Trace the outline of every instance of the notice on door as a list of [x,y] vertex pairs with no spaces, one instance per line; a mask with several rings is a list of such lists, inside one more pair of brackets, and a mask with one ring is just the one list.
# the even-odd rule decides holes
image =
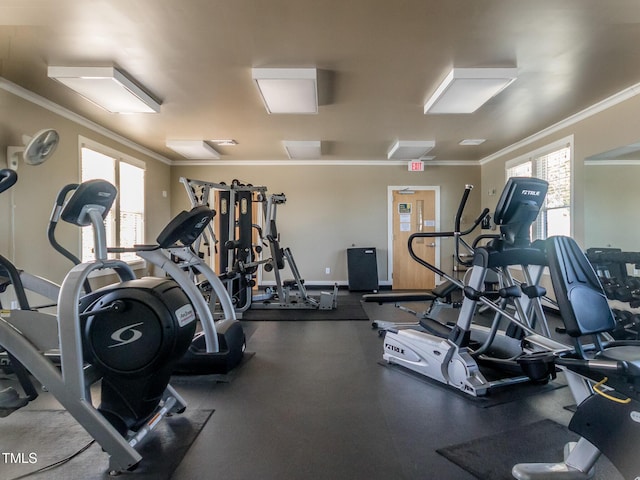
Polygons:
[[398,213],[401,214],[411,214],[412,210],[412,204],[410,203],[399,203],[398,206]]

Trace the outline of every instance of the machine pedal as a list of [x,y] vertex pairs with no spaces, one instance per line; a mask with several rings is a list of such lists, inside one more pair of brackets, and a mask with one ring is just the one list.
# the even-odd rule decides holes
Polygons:
[[0,392],[0,417],[5,417],[28,404],[28,399],[24,397],[20,397],[17,391],[12,387],[8,387]]

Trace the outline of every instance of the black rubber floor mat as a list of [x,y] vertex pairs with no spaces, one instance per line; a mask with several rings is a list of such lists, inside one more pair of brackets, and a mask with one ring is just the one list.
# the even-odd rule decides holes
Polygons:
[[[92,438],[66,410],[20,410],[3,419],[0,425],[0,452],[15,453],[14,457],[7,456],[7,461],[0,459],[1,479],[6,480],[27,476],[31,480],[102,480],[113,479],[108,474],[108,456],[96,442],[91,444]],[[122,480],[133,478],[140,480],[168,480],[212,414],[213,410],[187,410],[182,414],[168,417],[159,424],[139,451],[143,458],[138,467],[132,472],[124,472],[117,477]],[[57,467],[38,473],[41,469],[61,461],[68,457],[74,457]]]
[[[463,443],[438,449],[436,451],[465,470],[482,480],[514,480],[511,471],[513,466],[518,463],[526,463],[541,462],[550,463],[562,461],[564,445],[568,442],[577,440],[578,436],[563,426],[551,420],[546,419],[530,424],[524,425],[514,429],[483,437]],[[596,473],[593,480],[622,480],[621,476],[609,461],[605,457],[601,457],[596,465]]]

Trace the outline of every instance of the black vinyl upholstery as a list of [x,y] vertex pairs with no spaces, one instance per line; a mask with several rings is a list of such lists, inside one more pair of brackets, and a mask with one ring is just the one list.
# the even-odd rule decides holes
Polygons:
[[[599,280],[585,255],[574,240],[567,237],[557,236],[547,239],[547,250],[549,261],[549,269],[561,316],[568,334],[576,339],[577,354],[585,358],[593,358],[618,362],[625,373],[608,373],[611,384],[628,394],[637,394],[636,387],[640,387],[640,342],[632,340],[613,341],[602,344],[596,334],[611,331],[615,326],[615,320]],[[580,337],[593,335],[597,351],[585,354],[580,345]],[[638,385],[628,390],[636,382]]]
[[195,207],[188,211],[182,211],[168,223],[156,239],[161,248],[167,248],[180,242],[184,245],[187,246],[194,242],[202,233],[215,215],[215,211],[203,205]]
[[568,237],[556,236],[547,239],[547,252],[549,269],[560,312],[568,334],[573,337],[577,337],[609,331],[615,327],[615,320],[599,280],[587,258],[574,240]]

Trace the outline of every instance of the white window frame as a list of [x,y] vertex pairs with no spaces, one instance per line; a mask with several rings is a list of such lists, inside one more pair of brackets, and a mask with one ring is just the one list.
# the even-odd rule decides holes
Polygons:
[[[82,149],[86,148],[107,156],[114,158],[118,162],[124,162],[146,171],[146,163],[143,161],[112,148],[85,137],[79,135],[78,148],[78,156],[79,160],[78,165],[78,178],[82,179]],[[138,258],[126,261],[133,268],[138,268],[146,266],[146,262],[138,257]],[[146,203],[143,208],[143,236],[146,229]],[[79,231],[79,241],[80,251],[82,255],[82,233]],[[96,276],[100,276],[102,271],[95,271]],[[101,274],[109,274],[108,270]],[[120,185],[115,185],[118,189]]]
[[[508,170],[521,164],[528,162],[535,163],[535,160],[539,158],[564,148],[569,148],[570,176],[570,203],[569,207],[570,217],[570,236],[574,237],[574,208],[575,200],[574,191],[575,187],[574,176],[574,136],[570,135],[538,149],[508,161],[505,164],[505,184],[508,179]],[[532,164],[532,176],[535,176],[535,168]]]

